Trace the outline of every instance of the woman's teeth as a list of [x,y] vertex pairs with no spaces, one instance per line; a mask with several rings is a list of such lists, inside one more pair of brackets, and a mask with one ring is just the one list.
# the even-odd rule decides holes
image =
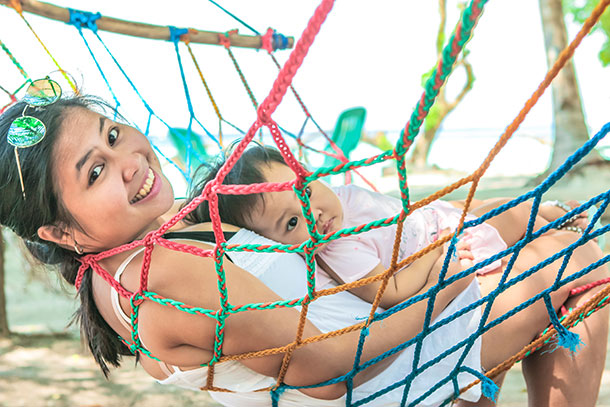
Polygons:
[[131,202],[132,204],[137,202],[147,196],[150,192],[152,188],[155,178],[154,172],[150,169],[149,169],[147,178],[143,186],[142,187]]

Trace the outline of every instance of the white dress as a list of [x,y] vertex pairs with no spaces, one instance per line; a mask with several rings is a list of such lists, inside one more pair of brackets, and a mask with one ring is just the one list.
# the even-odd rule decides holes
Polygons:
[[[306,274],[304,260],[297,254],[237,252],[228,253],[234,263],[258,278],[283,299],[303,298],[307,290]],[[235,361],[216,364],[213,385],[235,391],[235,393],[210,392],[213,399],[226,406],[242,407],[246,406],[259,407],[271,406],[270,392],[255,392],[255,390],[271,386],[277,382],[274,378],[262,375]],[[321,297],[309,305],[308,319],[324,333],[362,322],[369,314],[372,305],[345,291],[333,295]],[[476,331],[480,318],[480,308],[475,308],[434,332],[425,338],[418,367],[422,365],[469,336]],[[414,344],[401,352],[391,365],[377,376],[354,389],[352,395],[352,403],[403,379],[412,371]],[[407,399],[407,405],[448,375],[455,366],[462,352],[458,350],[421,373],[411,384]],[[171,384],[197,391],[206,384],[208,370],[204,367],[184,372],[173,366],[174,372],[160,384]],[[281,394],[279,407],[326,406],[342,406],[346,404],[345,397],[335,400],[324,400],[312,398],[294,389],[289,389]],[[480,298],[478,283],[475,278],[472,284],[455,298],[432,323],[441,320]],[[231,244],[274,244],[275,242],[242,228],[227,242]],[[402,399],[403,385],[368,402],[364,406],[399,406]],[[418,406],[436,406],[452,395],[453,387],[450,381],[422,401]],[[463,365],[480,371],[480,353],[481,347],[479,338],[466,356]],[[480,384],[461,395],[462,400],[475,401],[480,398]],[[464,387],[476,378],[468,373],[459,373],[458,378],[459,387]],[[117,279],[129,260],[128,258],[117,272]]]

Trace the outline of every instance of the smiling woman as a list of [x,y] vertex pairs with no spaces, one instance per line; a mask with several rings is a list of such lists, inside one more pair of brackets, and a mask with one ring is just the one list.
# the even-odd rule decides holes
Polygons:
[[[366,345],[359,349],[360,333],[356,328],[292,350],[289,369],[283,371],[284,354],[276,352],[253,358],[216,362],[222,356],[248,354],[271,348],[283,348],[295,340],[295,328],[300,325],[305,339],[358,324],[358,317],[370,311],[370,305],[346,291],[310,302],[306,319],[300,320],[297,309],[282,307],[232,313],[222,320],[224,338],[219,352],[217,335],[219,321],[209,315],[219,315],[225,300],[218,293],[217,259],[208,256],[216,251],[209,221],[165,223],[178,212],[170,183],[160,170],[160,164],[147,138],[135,128],[107,117],[106,105],[94,97],[63,97],[43,108],[28,108],[28,114],[46,125],[45,134],[36,145],[20,150],[23,191],[12,145],[6,139],[12,122],[22,116],[27,103],[21,101],[0,117],[0,223],[16,231],[39,261],[58,266],[65,280],[77,288],[80,301],[77,317],[92,354],[106,375],[110,365],[119,366],[122,356],[131,354],[129,337],[139,345],[133,348],[145,370],[161,382],[191,389],[233,390],[213,395],[231,405],[270,405],[270,394],[256,390],[272,388],[279,377],[286,388],[281,397],[281,406],[344,406],[347,398],[363,399],[414,371],[413,345],[363,370],[353,371],[356,354],[367,362],[414,339],[432,312],[432,323],[458,311],[459,306],[471,306],[464,314],[476,326],[480,321],[480,308],[474,303],[497,288],[501,273],[477,277],[463,273],[459,262],[450,262],[444,278],[456,280],[435,292],[435,303],[414,300],[410,306],[368,327]],[[406,402],[436,406],[453,395],[452,379],[462,387],[530,342],[549,322],[546,306],[538,300],[511,319],[491,329],[465,351],[460,373],[452,361],[440,363],[414,378],[411,384],[401,384],[385,392],[375,403],[395,404],[403,400],[403,391],[410,386]],[[523,362],[534,405],[545,398],[564,400],[569,405],[594,405],[603,368],[608,312],[604,308],[578,327],[589,345],[574,358],[565,350],[557,350],[539,361],[537,353]],[[270,257],[249,252],[232,252],[222,262],[231,304],[278,304],[305,297],[306,266],[297,253],[271,253]],[[559,265],[556,261],[498,295],[488,315],[493,321],[554,283]],[[555,311],[563,305],[578,306],[596,293],[597,289],[567,299],[570,289],[607,277],[607,269],[599,267],[548,294]],[[424,341],[421,363],[434,359],[439,352],[472,335],[470,331],[445,324],[446,333],[440,330]],[[521,251],[542,260],[575,242],[577,233],[560,231],[543,236]],[[337,202],[322,183],[312,183],[305,190],[315,204],[331,215],[322,222],[323,231],[335,230],[341,217]],[[567,279],[601,257],[599,248],[591,241],[575,249],[563,272]],[[223,223],[222,229],[229,244],[274,244],[251,231]],[[303,234],[301,222],[288,213],[287,198],[267,202],[286,214],[277,224],[284,230]],[[137,299],[143,292],[203,310],[204,315],[190,314],[156,302]],[[143,251],[141,239],[164,224],[169,230],[156,241],[145,241],[154,252]],[[425,298],[439,282],[436,270],[412,299]],[[555,363],[553,378],[571,376],[560,389],[542,373]],[[520,257],[509,272],[509,280],[531,266]],[[197,256],[174,249],[179,243],[169,240],[190,240],[189,250],[202,255]],[[482,389],[475,387],[461,395],[464,400],[478,401]],[[123,245],[122,250],[112,250],[96,256],[97,264],[89,263],[84,253],[96,253]],[[272,181],[286,184],[293,175],[280,171]],[[264,215],[265,208],[254,205],[250,216]],[[146,278],[139,265],[147,261],[149,266]],[[348,374],[350,382],[331,380]],[[222,220],[239,222],[229,214]]]
[[[85,253],[115,247],[118,238],[122,241],[131,241],[160,226],[153,221],[173,205],[173,190],[167,179],[158,175],[161,171],[160,164],[150,144],[142,133],[127,125],[115,122],[91,110],[77,107],[66,109],[54,152],[57,164],[53,170],[57,186],[61,190],[65,209],[81,228],[71,229],[54,226],[43,227],[39,231],[40,238],[56,242],[65,247],[73,247],[76,243]],[[114,229],[123,230],[118,237]]]

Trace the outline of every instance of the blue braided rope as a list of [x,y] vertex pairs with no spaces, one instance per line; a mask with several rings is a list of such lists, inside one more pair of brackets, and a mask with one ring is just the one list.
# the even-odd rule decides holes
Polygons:
[[260,36],[261,34],[251,26],[246,23],[235,15],[224,8],[215,1],[213,0],[208,0],[209,2],[213,4],[219,8],[228,15],[237,21],[245,27],[247,28],[255,34]]
[[[95,21],[101,17],[100,13],[93,14],[68,8],[70,15],[70,21],[68,24],[74,25],[78,31],[86,46],[111,95],[114,101],[115,105],[114,107],[115,111],[113,120],[116,120],[120,103],[99,63],[88,42],[83,33],[82,28],[87,28],[96,33],[98,29]],[[89,18],[85,18],[88,14]]]
[[[173,129],[167,123],[156,114],[148,103],[143,97],[129,76],[97,32],[94,32],[97,38],[122,74],[145,107],[149,114],[149,122],[146,131],[142,133],[149,137],[149,127],[151,116],[155,117],[169,129]],[[187,181],[191,181],[188,173],[183,170],[172,160],[168,157],[157,147],[155,143],[151,143],[156,152],[164,159],[176,168],[183,176]]]

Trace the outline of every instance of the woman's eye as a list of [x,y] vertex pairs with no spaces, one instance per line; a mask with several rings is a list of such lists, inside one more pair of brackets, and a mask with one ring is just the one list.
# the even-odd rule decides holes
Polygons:
[[119,133],[117,128],[111,128],[108,134],[108,141],[110,146],[113,146],[118,138]]
[[305,192],[308,197],[310,198],[312,194],[311,188],[309,186],[305,188]]
[[103,168],[103,165],[99,165],[95,167],[94,167],[91,172],[89,178],[89,185],[92,185],[97,179],[100,175]]
[[297,226],[298,222],[298,218],[297,217],[294,217],[290,218],[287,224],[287,230],[290,231],[291,231]]

